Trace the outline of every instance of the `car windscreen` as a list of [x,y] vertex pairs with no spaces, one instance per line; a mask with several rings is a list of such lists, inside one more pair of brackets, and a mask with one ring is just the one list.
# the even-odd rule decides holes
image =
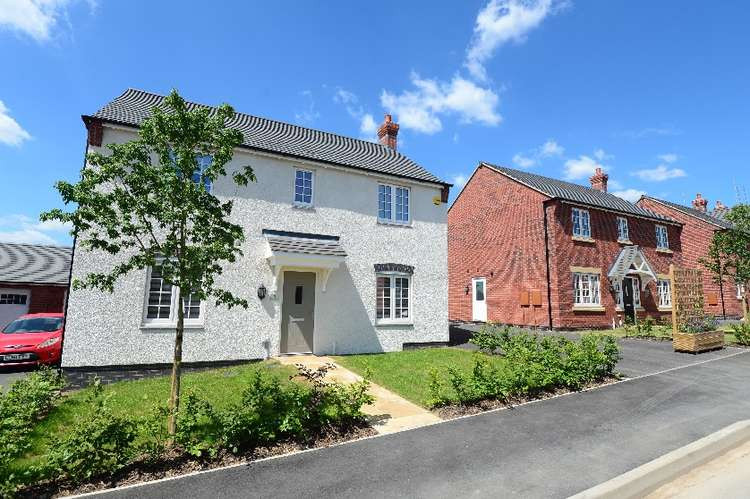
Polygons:
[[62,318],[50,317],[44,317],[40,318],[36,318],[18,319],[7,325],[2,332],[7,334],[18,333],[49,332],[55,331],[61,328]]

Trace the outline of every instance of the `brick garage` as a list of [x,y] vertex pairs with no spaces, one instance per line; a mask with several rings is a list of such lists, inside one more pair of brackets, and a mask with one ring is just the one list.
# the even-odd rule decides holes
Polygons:
[[[678,222],[652,213],[606,192],[607,174],[591,177],[595,189],[483,163],[477,168],[449,210],[449,317],[455,321],[471,321],[474,293],[472,279],[482,277],[486,279],[486,298],[487,320],[510,324],[562,328],[608,327],[624,318],[624,313],[616,305],[616,294],[611,291],[607,275],[624,246],[637,245],[658,278],[665,278],[671,263],[680,264],[682,255],[680,239],[681,226]],[[587,310],[574,306],[573,269],[585,269],[600,276],[600,305]],[[638,317],[668,315],[670,310],[658,306],[656,284],[652,281],[640,295],[641,301]],[[573,237],[572,212],[573,207],[585,208],[590,216],[591,240],[577,240]],[[669,249],[657,250],[655,225],[666,227]],[[627,219],[629,241],[618,241],[618,216]]]
[[715,316],[724,316],[734,318],[741,317],[743,313],[742,301],[738,296],[737,286],[728,278],[723,279],[721,284],[715,282],[711,274],[703,266],[699,260],[707,255],[714,232],[731,228],[731,224],[722,217],[728,210],[719,200],[715,209],[711,211],[707,210],[708,201],[698,193],[692,207],[685,206],[646,196],[642,197],[637,203],[641,206],[650,210],[670,217],[683,223],[682,240],[682,264],[688,268],[699,269],[703,271],[703,283],[706,312]]
[[0,243],[0,328],[23,313],[64,312],[70,270],[71,248],[54,246],[7,243]]

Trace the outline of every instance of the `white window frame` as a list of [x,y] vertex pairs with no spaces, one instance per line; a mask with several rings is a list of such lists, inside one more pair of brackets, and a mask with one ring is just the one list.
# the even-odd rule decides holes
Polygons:
[[[580,208],[572,207],[571,216],[573,237],[588,239],[592,238],[590,214],[588,210]],[[578,219],[578,233],[576,230],[576,219]],[[585,227],[588,230],[584,230]]]
[[629,241],[629,232],[628,219],[624,217],[617,217],[617,221],[618,239],[619,242],[625,242]]
[[743,299],[745,292],[745,285],[743,284],[738,284],[736,285],[737,291],[737,299],[739,300]]
[[658,307],[661,309],[672,309],[671,292],[671,281],[668,279],[662,279],[658,279],[656,284],[657,288],[658,302]]
[[624,310],[624,301],[622,281],[614,281],[612,284],[615,291],[615,295],[616,307],[617,310]]
[[[411,274],[399,272],[377,272],[375,275],[375,288],[376,292],[375,301],[375,312],[376,324],[381,325],[387,325],[391,324],[398,325],[410,325],[414,323],[412,307],[414,295],[413,278]],[[378,289],[377,280],[382,277],[391,279],[389,290],[390,308],[390,317],[377,318],[378,300]],[[404,278],[408,280],[408,294],[407,298],[408,302],[406,309],[408,317],[404,318],[395,318],[396,304],[396,286],[395,279]]]
[[[315,198],[315,171],[310,169],[302,168],[295,168],[292,186],[292,199],[293,205],[303,207],[310,207],[314,206]],[[296,181],[298,172],[309,173],[311,174],[311,194],[309,202],[302,201],[298,201],[296,195]],[[303,193],[303,199],[304,197],[304,191]]]
[[[176,306],[179,295],[179,287],[173,285],[171,290],[170,311],[168,318],[148,318],[148,314],[150,287],[153,267],[147,267],[142,320],[142,328],[174,328],[177,324],[177,310]],[[205,300],[201,300],[199,314],[199,318],[184,318],[184,328],[190,328],[203,327],[205,316]]]
[[657,249],[668,250],[669,248],[668,231],[666,226],[655,224],[656,240],[656,245]]
[[[400,225],[410,225],[412,220],[412,197],[411,188],[403,185],[391,184],[380,182],[378,183],[377,200],[377,218],[380,223]],[[408,217],[407,220],[396,220],[396,212],[397,190],[399,189],[405,190],[407,194],[407,204],[406,204]],[[390,218],[383,218],[380,214],[380,189],[382,187],[390,188]]]
[[[601,307],[601,278],[600,274],[574,272],[573,277],[574,307],[579,307],[583,308],[592,307]],[[582,287],[579,293],[579,283],[583,284],[585,280],[588,284],[589,288],[589,301],[584,301],[583,289]]]

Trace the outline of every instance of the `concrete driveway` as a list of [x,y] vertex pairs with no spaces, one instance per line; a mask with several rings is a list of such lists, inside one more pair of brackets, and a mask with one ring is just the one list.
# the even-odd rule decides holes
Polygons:
[[656,343],[626,341],[623,369],[635,378],[601,388],[380,437],[216,471],[109,492],[112,497],[297,497],[305,496],[344,497],[480,497],[517,495],[523,497],[566,497],[611,478],[750,415],[750,351],[732,349],[710,354],[673,356],[669,349]]
[[7,389],[15,380],[20,379],[27,375],[30,371],[27,369],[23,370],[7,368],[0,368],[0,385],[3,390]]

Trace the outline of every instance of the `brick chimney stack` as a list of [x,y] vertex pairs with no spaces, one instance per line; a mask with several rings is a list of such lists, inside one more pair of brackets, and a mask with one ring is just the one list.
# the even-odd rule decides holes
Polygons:
[[722,215],[730,209],[719,200],[717,200],[715,204],[714,213],[718,215]]
[[392,116],[389,114],[385,114],[384,121],[377,132],[380,143],[395,150],[397,149],[397,136],[399,129],[399,125],[392,121]]
[[697,210],[705,213],[707,210],[708,201],[702,197],[700,193],[697,193],[696,197],[692,202],[692,207]]
[[607,192],[608,174],[604,173],[601,168],[597,167],[594,175],[590,177],[591,186],[592,188],[603,192]]

